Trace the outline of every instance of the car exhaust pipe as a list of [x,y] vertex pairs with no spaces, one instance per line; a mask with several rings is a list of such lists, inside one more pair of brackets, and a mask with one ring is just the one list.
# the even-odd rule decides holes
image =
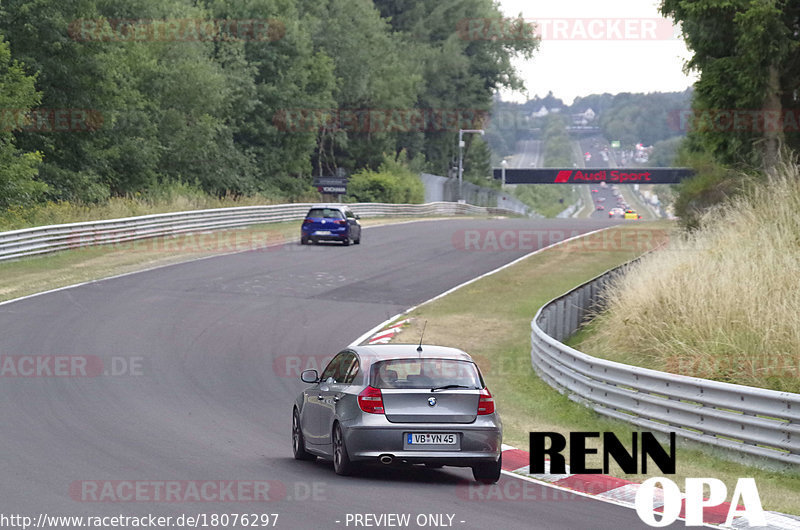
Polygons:
[[379,461],[383,464],[388,465],[392,463],[393,461],[393,456],[391,455],[382,455],[379,457]]

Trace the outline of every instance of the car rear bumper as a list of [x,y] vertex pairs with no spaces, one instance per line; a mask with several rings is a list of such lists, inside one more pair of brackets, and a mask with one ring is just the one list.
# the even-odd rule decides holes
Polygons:
[[345,227],[340,229],[336,229],[328,230],[330,234],[318,234],[316,229],[312,230],[303,229],[301,232],[302,237],[323,241],[341,241],[347,239],[349,236],[349,230]]
[[348,234],[346,232],[341,234],[319,235],[310,234],[308,237],[315,240],[326,241],[342,241],[348,238]]
[[[379,457],[389,455],[395,462],[422,463],[432,463],[456,466],[468,466],[484,462],[495,462],[501,455],[502,429],[495,415],[480,417],[472,424],[400,423],[390,423],[384,419],[385,425],[367,425],[342,423],[343,434],[351,460],[378,460]],[[404,442],[407,433],[458,433],[459,443],[456,449],[440,446],[423,449],[409,449]]]

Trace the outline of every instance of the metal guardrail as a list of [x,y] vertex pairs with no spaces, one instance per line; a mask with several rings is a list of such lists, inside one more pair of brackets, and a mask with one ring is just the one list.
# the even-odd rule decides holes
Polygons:
[[644,429],[666,433],[673,432],[688,439],[786,464],[800,465],[800,394],[781,392],[667,373],[623,364],[589,356],[560,342],[573,333],[586,319],[602,308],[601,292],[629,263],[601,275],[549,302],[538,311],[531,324],[531,362],[538,375],[551,386],[590,407],[600,414],[628,422]]
[[[46,226],[9,231],[0,233],[0,261],[77,248],[195,232],[236,228],[259,224],[301,220],[313,203],[291,204],[241,207],[201,210],[140,216],[127,218]],[[507,215],[516,213],[504,209],[479,207],[468,204],[441,202],[424,204],[405,204],[359,203],[348,204],[354,212],[362,216],[492,215]]]

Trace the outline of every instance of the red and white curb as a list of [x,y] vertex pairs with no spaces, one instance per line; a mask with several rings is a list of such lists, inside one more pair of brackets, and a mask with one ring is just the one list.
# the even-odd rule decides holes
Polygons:
[[[628,507],[634,509],[636,494],[641,484],[603,474],[571,474],[567,465],[567,474],[549,474],[549,462],[545,462],[545,474],[529,474],[530,457],[528,452],[503,444],[502,449],[502,467],[505,472],[546,483],[554,487],[569,490],[608,502]],[[764,511],[767,526],[761,528],[780,530],[800,530],[800,518],[776,512]],[[722,525],[725,521],[731,504],[726,502],[718,506],[704,508],[704,522],[713,525]],[[749,522],[746,516],[734,517],[731,528],[750,528]],[[654,499],[653,506],[657,512],[663,505],[663,497]],[[685,506],[681,508],[680,519],[684,518]]]
[[367,344],[385,344],[390,342],[396,334],[400,332],[403,326],[407,323],[411,321],[411,319],[404,319],[394,323],[391,325],[384,328],[377,332],[368,339],[366,340]]

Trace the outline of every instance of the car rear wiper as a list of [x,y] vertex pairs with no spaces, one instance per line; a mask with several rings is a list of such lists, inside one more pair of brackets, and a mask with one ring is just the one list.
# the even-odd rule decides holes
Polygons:
[[476,387],[472,386],[468,386],[456,384],[448,384],[450,385],[445,385],[432,388],[430,392],[434,392],[438,390],[454,389],[458,388],[465,389],[476,389]]

